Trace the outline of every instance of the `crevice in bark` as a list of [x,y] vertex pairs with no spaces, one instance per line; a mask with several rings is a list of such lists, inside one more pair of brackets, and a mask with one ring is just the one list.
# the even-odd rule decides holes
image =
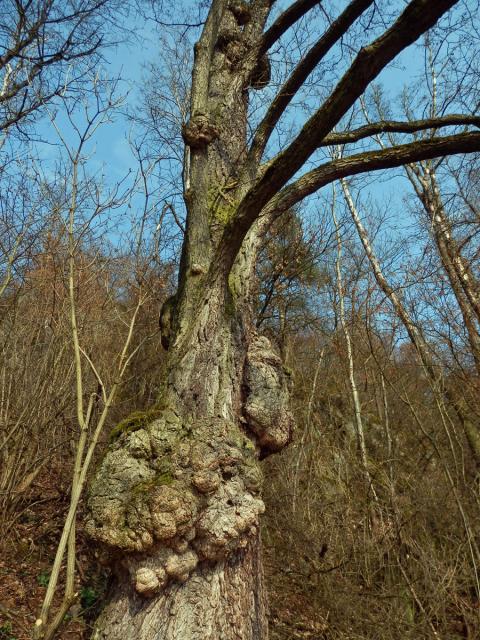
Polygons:
[[103,611],[93,634],[93,640],[114,640],[122,638],[134,638],[140,640],[239,640],[247,638],[262,640],[268,637],[265,602],[263,598],[263,575],[260,556],[261,550],[260,539],[254,536],[245,548],[235,551],[224,561],[212,565],[200,563],[185,584],[172,583],[154,600],[146,599],[137,594],[132,594],[127,582],[119,585],[109,605]]

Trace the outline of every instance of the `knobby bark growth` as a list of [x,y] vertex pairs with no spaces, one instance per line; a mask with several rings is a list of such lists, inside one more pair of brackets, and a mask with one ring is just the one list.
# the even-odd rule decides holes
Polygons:
[[[352,0],[305,54],[267,109],[249,144],[248,109],[250,90],[266,87],[270,76],[269,49],[319,1],[297,0],[266,29],[273,0],[232,1],[212,0],[200,40],[196,43],[191,94],[190,117],[182,131],[185,144],[184,191],[187,219],[177,292],[165,305],[160,318],[164,345],[168,350],[165,378],[156,406],[147,414],[134,416],[118,426],[90,489],[86,530],[100,545],[104,557],[113,567],[117,584],[96,626],[95,638],[226,639],[262,640],[267,637],[266,608],[262,577],[259,518],[262,512],[260,459],[285,447],[291,439],[293,421],[289,408],[289,377],[271,343],[256,331],[252,316],[251,287],[257,250],[262,237],[274,218],[332,180],[365,171],[397,166],[429,157],[480,150],[480,133],[469,131],[408,143],[387,149],[354,154],[320,165],[298,177],[304,165],[322,145],[329,144],[336,128],[370,83],[392,59],[456,4],[455,0],[412,0],[389,29],[359,53],[331,93],[291,143],[273,158],[265,159],[268,142],[283,114],[310,74],[361,16],[373,8],[374,0]],[[414,123],[381,122],[368,129],[344,132],[342,142],[347,145],[386,129],[410,133],[460,124],[478,126],[476,117],[457,115]]]

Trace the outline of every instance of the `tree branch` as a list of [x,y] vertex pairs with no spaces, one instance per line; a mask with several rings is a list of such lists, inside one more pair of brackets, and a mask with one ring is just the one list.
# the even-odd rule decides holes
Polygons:
[[316,5],[320,4],[322,0],[297,0],[277,18],[263,36],[260,48],[260,55],[264,54],[267,50],[271,48],[290,27]]
[[[423,160],[461,153],[480,152],[480,131],[418,141],[389,148],[357,154],[326,163],[307,173],[277,193],[255,218],[278,216],[305,198],[333,181],[366,172],[392,168]],[[219,245],[212,269],[218,274],[228,274],[245,237],[251,225],[249,215],[244,215],[240,218],[236,218],[231,226],[227,226]]]
[[471,125],[480,127],[480,116],[465,115],[459,114],[452,114],[442,117],[405,122],[397,121],[383,121],[372,123],[351,131],[330,134],[323,139],[319,146],[322,147],[329,145],[346,144],[356,142],[368,137],[383,133],[413,133],[429,129],[435,129],[446,126],[465,125]]
[[317,191],[324,186],[336,180],[366,172],[392,168],[423,160],[461,153],[480,152],[480,132],[466,133],[418,141],[390,148],[366,152],[339,159],[322,165],[305,174],[297,180],[283,189],[269,203],[262,213],[262,215],[272,210],[278,215],[309,195]]
[[367,87],[396,56],[436,23],[440,17],[459,1],[457,0],[437,0],[434,4],[429,0],[412,0],[392,26],[374,42],[362,49],[326,101],[307,122],[296,138],[270,165],[257,182],[245,196],[239,207],[236,219],[240,234],[244,236],[249,227],[270,199],[274,197],[299,170],[318,147],[325,136],[329,134],[362,94]]
[[195,55],[195,62],[192,75],[191,96],[191,113],[198,111],[203,113],[207,113],[208,93],[210,70],[210,64],[219,25],[225,6],[224,0],[212,0],[212,1],[202,34],[194,49]]
[[249,154],[250,160],[259,162],[272,131],[286,109],[307,78],[321,61],[355,21],[369,6],[373,4],[374,0],[354,0],[329,28],[298,64],[273,101],[257,130]]

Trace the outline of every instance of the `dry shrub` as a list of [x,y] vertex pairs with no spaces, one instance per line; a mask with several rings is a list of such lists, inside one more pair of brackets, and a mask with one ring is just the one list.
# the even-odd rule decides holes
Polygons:
[[[28,491],[42,470],[51,466],[62,467],[67,485],[70,481],[73,456],[78,437],[75,379],[66,270],[67,258],[65,244],[50,237],[45,239],[42,249],[0,301],[0,514],[2,528],[6,531],[13,526],[28,502]],[[77,317],[81,347],[85,353],[95,364],[96,371],[107,388],[113,383],[116,365],[131,311],[139,294],[138,262],[131,258],[109,258],[93,247],[90,251],[80,252],[76,259],[76,293]],[[153,403],[158,382],[162,351],[158,334],[158,310],[170,284],[171,268],[161,266],[153,270],[142,270],[141,286],[146,302],[141,309],[133,340],[133,349],[139,347],[106,427],[103,442],[107,442],[109,428],[135,408],[142,408]],[[84,401],[86,406],[90,394],[96,394],[94,411],[101,411],[102,398],[97,376],[84,359]]]
[[[296,338],[294,367],[296,408],[298,427],[295,442],[280,455],[271,457],[265,463],[268,480],[266,490],[265,542],[267,550],[267,572],[272,598],[272,636],[279,639],[288,637],[381,640],[408,638],[476,638],[480,632],[475,550],[480,521],[469,468],[468,449],[463,441],[456,442],[457,463],[463,460],[463,470],[457,469],[435,405],[418,368],[382,362],[391,383],[387,393],[389,425],[394,437],[393,459],[389,459],[388,447],[380,405],[374,400],[379,386],[366,385],[363,377],[362,398],[370,468],[378,500],[366,484],[358,454],[340,344],[306,336]],[[401,398],[406,389],[421,421],[423,433]],[[296,624],[306,615],[312,620],[322,621],[323,631]],[[286,627],[278,612],[287,611],[293,607],[295,611]],[[312,387],[317,366],[316,389]],[[357,358],[363,357],[359,346]]]

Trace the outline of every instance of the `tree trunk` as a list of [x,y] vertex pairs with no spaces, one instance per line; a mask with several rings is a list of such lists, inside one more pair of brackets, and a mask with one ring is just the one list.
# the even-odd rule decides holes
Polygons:
[[478,332],[478,323],[480,319],[480,308],[478,298],[478,285],[467,260],[465,260],[454,237],[452,226],[442,200],[435,172],[429,168],[429,163],[425,163],[425,167],[413,164],[406,168],[407,175],[428,216],[431,228],[440,259],[463,317],[473,357],[478,374],[480,375],[480,336]]
[[162,343],[168,350],[165,381],[156,406],[144,414],[135,413],[114,429],[113,439],[90,488],[86,529],[112,568],[117,582],[95,629],[95,638],[127,638],[265,640],[267,631],[260,553],[259,517],[262,512],[260,459],[289,443],[293,422],[289,407],[289,379],[269,341],[256,333],[251,315],[250,291],[259,240],[273,217],[336,178],[358,172],[358,168],[383,168],[439,154],[477,149],[478,141],[475,133],[435,140],[421,148],[414,143],[391,155],[360,154],[348,171],[330,162],[328,178],[314,170],[290,182],[384,66],[455,4],[457,0],[412,0],[393,26],[369,46],[363,48],[326,100],[307,121],[298,136],[275,156],[261,165],[271,135],[294,96],[312,72],[358,18],[374,4],[372,0],[354,0],[307,51],[268,108],[251,141],[247,127],[249,91],[263,88],[270,79],[269,49],[318,2],[314,0],[296,0],[264,31],[273,0],[211,0],[207,19],[195,48],[189,119],[181,130],[186,145],[183,178],[187,214],[177,293],[164,306],[161,315]]
[[257,335],[251,315],[250,284],[253,275],[258,243],[268,221],[255,223],[244,239],[232,268],[232,251],[223,242],[236,234],[230,225],[238,203],[249,188],[250,180],[240,180],[240,174],[256,177],[258,168],[246,166],[248,86],[258,65],[260,38],[270,4],[267,0],[255,2],[255,15],[251,22],[240,12],[241,4],[214,0],[202,35],[195,48],[190,120],[182,129],[185,142],[184,189],[187,219],[177,294],[165,304],[161,314],[162,343],[168,348],[165,381],[156,406],[145,415],[136,414],[115,429],[116,439],[110,446],[91,487],[86,528],[113,568],[116,581],[110,599],[96,625],[94,638],[185,640],[263,640],[267,638],[266,601],[262,576],[259,518],[265,507],[260,496],[262,480],[259,459],[285,446],[291,438],[292,420],[288,407],[288,377],[267,339]]
[[139,640],[169,639],[176,640],[206,640],[256,638],[268,638],[266,621],[265,598],[262,576],[260,545],[258,538],[253,538],[245,549],[234,552],[226,561],[210,565],[202,564],[184,584],[173,583],[154,601],[143,598],[139,595],[132,595],[128,581],[119,584],[110,602],[97,624],[93,638],[135,638]]
[[228,285],[210,285],[196,303],[180,302],[179,307],[190,311],[178,319],[175,339],[169,353],[168,374],[159,405],[149,414],[137,416],[116,429],[117,438],[110,446],[90,490],[87,532],[104,547],[117,579],[112,596],[96,626],[95,638],[161,638],[165,640],[212,638],[260,640],[267,637],[266,608],[260,556],[259,515],[265,510],[260,495],[262,481],[259,458],[288,444],[293,423],[288,409],[287,376],[266,338],[256,336],[241,298],[233,295]]
[[[95,638],[226,639],[262,639],[267,637],[266,608],[260,553],[259,516],[265,508],[260,496],[262,479],[259,458],[288,444],[292,423],[288,407],[287,378],[267,339],[254,335],[245,307],[235,300],[228,287],[213,286],[178,323],[177,335],[169,355],[168,374],[159,405],[151,412],[116,428],[117,439],[111,444],[91,488],[87,531],[106,551],[116,577],[116,585],[95,630]],[[185,300],[182,308],[191,309]]]
[[367,233],[363,225],[350,193],[346,181],[342,180],[341,182],[347,204],[361,241],[378,285],[385,295],[391,302],[397,314],[403,323],[408,335],[418,354],[425,372],[431,383],[431,388],[442,407],[445,399],[447,404],[453,407],[462,425],[472,454],[477,466],[480,464],[480,439],[478,435],[478,429],[465,415],[463,403],[457,400],[450,389],[444,385],[442,380],[438,373],[428,345],[420,329],[414,322],[400,299],[384,276],[379,262],[374,252]]

